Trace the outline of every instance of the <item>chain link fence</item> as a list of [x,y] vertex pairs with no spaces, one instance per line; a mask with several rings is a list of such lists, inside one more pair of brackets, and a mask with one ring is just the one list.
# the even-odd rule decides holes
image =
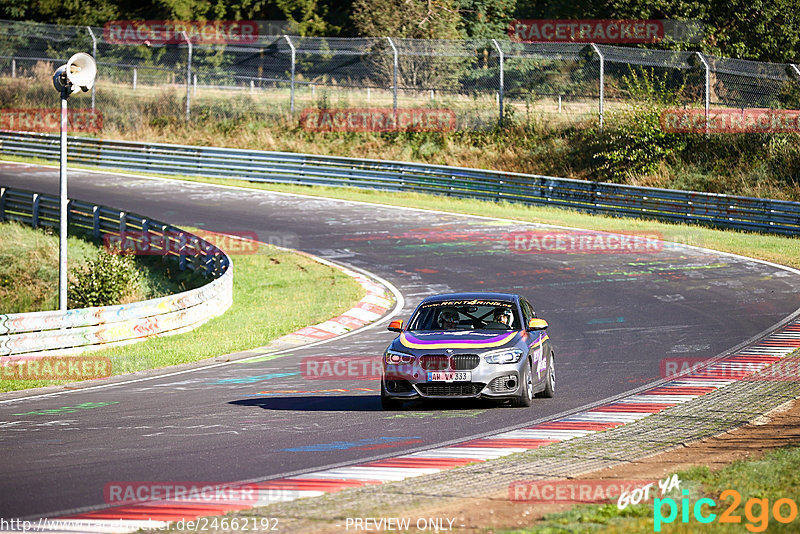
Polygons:
[[505,40],[421,40],[390,38],[328,38],[268,35],[247,44],[200,44],[185,38],[163,43],[122,43],[109,38],[105,29],[0,21],[0,109],[59,108],[59,94],[52,89],[52,73],[75,52],[92,52],[98,63],[98,76],[91,100],[79,99],[80,106],[102,112],[102,136],[146,132],[148,127],[208,123],[222,129],[244,123],[258,124],[281,120],[295,125],[303,109],[380,108],[395,111],[410,108],[449,109],[455,116],[455,129],[484,129],[506,120],[603,125],[604,115],[648,98],[676,107],[705,109],[740,108],[798,109],[800,105],[800,71],[797,65],[764,63],[703,55],[699,53],[576,43],[524,43]]

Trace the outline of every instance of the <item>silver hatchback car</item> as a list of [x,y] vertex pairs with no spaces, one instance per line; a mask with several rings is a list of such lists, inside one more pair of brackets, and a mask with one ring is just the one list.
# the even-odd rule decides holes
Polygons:
[[528,300],[516,294],[494,293],[455,293],[428,297],[418,305],[407,324],[400,320],[393,321],[387,329],[400,333],[384,353],[382,367],[381,399],[383,410],[400,409],[403,401],[417,399],[483,398],[510,402],[515,406],[530,407],[534,396],[553,397],[555,389],[554,353],[546,331],[547,322],[537,317]]

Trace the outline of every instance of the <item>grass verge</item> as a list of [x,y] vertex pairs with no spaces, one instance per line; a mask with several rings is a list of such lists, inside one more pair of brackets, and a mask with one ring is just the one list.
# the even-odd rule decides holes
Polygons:
[[[18,223],[6,222],[0,224],[0,313],[5,314],[58,309],[58,272],[59,240],[58,235],[47,229],[34,229]],[[67,243],[68,256],[71,265],[82,264],[88,259],[95,257],[97,253],[96,248],[90,243],[78,237],[70,236]]]
[[[357,282],[335,268],[318,263],[306,257],[263,244],[257,254],[234,255],[234,277],[233,304],[228,311],[194,330],[180,335],[154,338],[135,344],[109,348],[90,353],[97,356],[109,357],[114,375],[187,363],[265,345],[276,338],[308,325],[317,323],[343,313],[364,295],[364,291]],[[62,384],[56,381],[0,380],[0,391],[6,391]]]
[[[767,453],[762,459],[735,462],[718,471],[713,472],[703,465],[678,473],[682,490],[688,490],[687,496],[676,490],[664,496],[662,503],[636,505],[619,510],[616,503],[579,506],[565,512],[549,515],[530,529],[502,531],[508,534],[538,533],[545,534],[569,532],[574,533],[598,533],[609,534],[639,532],[692,533],[745,532],[797,532],[799,523],[797,505],[800,500],[800,447],[788,447]],[[710,499],[715,505],[705,500],[697,510],[700,518],[714,518],[706,523],[699,522],[695,510],[697,503],[702,498]],[[671,511],[670,498],[674,501],[675,516],[670,520]],[[777,512],[786,522],[776,519],[775,506],[781,498]],[[722,521],[727,509],[732,522]],[[688,516],[683,515],[684,508],[688,509]]]
[[[59,236],[52,228],[46,227],[37,229],[15,222],[2,222],[0,226],[0,313],[5,314],[52,310],[58,308],[58,278]],[[130,292],[122,296],[119,304],[155,298],[188,290],[206,284],[205,278],[188,270],[180,272],[174,263],[165,263],[159,257],[147,256],[136,256],[134,269],[137,275]],[[84,268],[88,261],[96,260],[103,249],[101,241],[91,239],[83,230],[70,227],[68,241],[68,260],[70,281],[74,281],[74,270]],[[71,302],[69,308],[80,307]]]

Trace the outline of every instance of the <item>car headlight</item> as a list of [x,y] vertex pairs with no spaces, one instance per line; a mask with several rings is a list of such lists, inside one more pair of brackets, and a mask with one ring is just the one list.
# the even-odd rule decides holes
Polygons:
[[384,356],[384,360],[386,364],[398,365],[401,364],[408,364],[414,362],[415,358],[414,356],[408,354],[397,352],[391,350],[387,350]]
[[521,359],[523,352],[518,349],[504,349],[484,354],[485,361],[488,363],[497,364],[505,364],[516,363]]

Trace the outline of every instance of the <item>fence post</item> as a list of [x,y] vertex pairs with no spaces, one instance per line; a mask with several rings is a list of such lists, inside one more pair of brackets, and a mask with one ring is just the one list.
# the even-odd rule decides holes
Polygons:
[[[87,29],[91,37],[93,44],[92,53],[92,57],[97,61],[97,41],[94,33],[91,27],[87,26]],[[91,108],[94,113],[95,107],[95,84],[93,84],[91,90]]]
[[398,68],[398,52],[391,38],[392,37],[386,37],[393,51],[393,112],[396,123],[397,109],[397,90]]
[[133,69],[133,90],[134,92],[137,88],[137,69],[135,66]]
[[283,35],[289,45],[291,52],[291,69],[290,92],[290,112],[294,114],[295,108],[295,80],[296,58],[296,49],[288,35]]
[[790,64],[790,65],[795,72],[797,76],[799,81],[800,81],[800,68],[795,64]]
[[600,59],[599,78],[599,107],[598,111],[599,115],[599,128],[602,133],[604,126],[604,57],[595,43],[591,43],[591,46]]
[[504,112],[504,54],[499,44],[496,39],[491,39],[499,54],[499,119],[499,123],[502,127]]
[[705,77],[704,84],[705,86],[704,95],[705,135],[709,136],[709,123],[710,101],[710,66],[702,53],[696,52],[697,57],[699,58],[703,65],[705,70]]
[[190,120],[190,116],[191,82],[191,75],[192,51],[192,44],[186,32],[184,30],[182,33],[185,40],[188,45],[188,58],[187,63],[186,86],[186,121],[188,122]]
[[12,58],[12,78],[16,78],[16,58]]

